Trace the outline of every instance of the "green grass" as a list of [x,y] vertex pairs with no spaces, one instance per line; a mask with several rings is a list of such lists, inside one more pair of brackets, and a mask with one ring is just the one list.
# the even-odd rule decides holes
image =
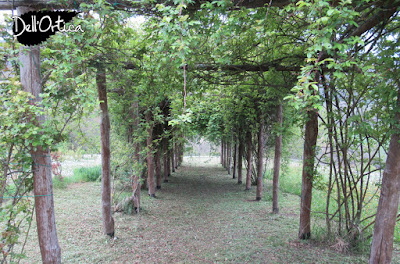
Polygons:
[[82,168],[74,169],[74,174],[72,178],[74,181],[75,182],[93,182],[98,181],[101,175],[101,165],[87,168]]
[[[179,168],[172,176],[169,183],[162,185],[162,189],[156,192],[157,199],[149,198],[146,191],[142,192],[142,209],[140,214],[126,215],[119,213],[114,214],[117,240],[109,240],[103,234],[101,219],[101,183],[91,182],[80,184],[72,184],[67,188],[54,191],[57,230],[62,251],[62,263],[275,263],[367,263],[368,254],[353,254],[336,252],[331,248],[332,243],[321,243],[314,238],[308,241],[297,240],[300,196],[284,193],[280,197],[280,215],[271,214],[271,202],[264,199],[258,202],[254,201],[256,187],[246,192],[243,185],[239,185],[219,166],[200,163],[204,166],[190,166]],[[36,232],[33,228],[27,243],[27,258],[20,263],[41,263]],[[393,263],[398,260],[398,254],[394,251],[395,257]]]
[[66,188],[69,184],[74,183],[91,182],[95,182],[100,180],[101,178],[101,167],[100,165],[98,166],[90,167],[86,167],[74,169],[73,174],[73,176],[60,178],[61,177],[54,177],[53,180],[53,187],[57,189],[61,189]]
[[[280,190],[281,193],[288,193],[301,196],[302,176],[302,168],[301,163],[291,163],[282,173],[279,180]],[[313,216],[325,221],[325,215],[327,199],[327,191],[317,189],[313,187],[312,202],[312,212]],[[376,187],[371,186],[366,195],[365,202],[369,201],[372,196],[371,203],[364,205],[362,216],[362,219],[375,213],[377,209],[379,198],[373,196]],[[335,199],[336,195],[332,194],[329,209],[330,212],[335,212],[337,209],[337,205],[334,199]],[[396,225],[394,233],[394,243],[400,243],[400,226]],[[365,247],[369,247],[369,240],[360,241],[360,250],[363,251]],[[373,233],[373,224],[366,231],[365,229],[364,237],[369,236]],[[316,227],[316,229],[321,229],[324,231],[316,231],[326,235],[326,226],[324,224]],[[375,218],[371,218],[363,222],[361,227],[367,226]],[[272,172],[268,170],[265,176],[268,180],[272,180]],[[322,183],[327,185],[327,177],[323,175]],[[332,239],[325,236],[321,236],[320,239],[328,240]],[[273,199],[270,197],[266,196],[266,199]]]

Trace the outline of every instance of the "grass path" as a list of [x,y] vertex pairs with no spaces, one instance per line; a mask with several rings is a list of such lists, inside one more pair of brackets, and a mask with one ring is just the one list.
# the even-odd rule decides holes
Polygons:
[[[292,195],[281,195],[281,212],[278,216],[271,214],[271,201],[254,202],[255,189],[245,193],[243,185],[239,185],[219,166],[202,162],[198,167],[187,161],[156,194],[157,198],[151,199],[143,194],[142,203],[143,209],[140,215],[131,215],[115,214],[117,240],[110,240],[102,235],[100,196],[100,183],[71,184],[67,189],[55,191],[57,229],[62,250],[63,263],[276,263],[365,263],[368,258],[364,255],[351,256],[338,253],[327,246],[319,246],[311,242],[301,242],[296,239],[298,225],[299,197]],[[36,231],[32,230],[27,249],[28,258],[22,263],[40,263],[40,255],[37,244]]]

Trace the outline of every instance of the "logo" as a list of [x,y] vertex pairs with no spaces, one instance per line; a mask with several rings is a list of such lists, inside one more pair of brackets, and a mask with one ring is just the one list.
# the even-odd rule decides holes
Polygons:
[[69,22],[79,13],[72,11],[31,11],[19,16],[14,16],[12,17],[14,21],[13,26],[13,31],[14,35],[21,44],[28,45],[36,45],[41,43],[46,40],[57,32],[84,32],[79,24],[78,26],[72,25],[65,25]]

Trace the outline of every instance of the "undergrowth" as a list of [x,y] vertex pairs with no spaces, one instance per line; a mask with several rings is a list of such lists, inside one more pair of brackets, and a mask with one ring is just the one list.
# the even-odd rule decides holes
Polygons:
[[53,184],[54,188],[58,189],[62,189],[67,187],[70,183],[94,182],[101,180],[101,167],[100,165],[98,166],[90,167],[86,167],[74,169],[73,174],[73,176],[69,177],[54,177],[53,180]]

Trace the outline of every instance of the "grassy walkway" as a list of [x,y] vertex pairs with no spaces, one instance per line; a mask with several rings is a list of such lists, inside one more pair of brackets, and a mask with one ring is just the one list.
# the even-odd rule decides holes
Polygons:
[[[238,185],[220,166],[203,162],[197,166],[186,162],[157,193],[157,198],[153,200],[144,195],[142,204],[143,209],[140,215],[115,214],[117,240],[110,240],[102,235],[100,196],[100,183],[73,184],[64,190],[55,190],[57,229],[62,250],[63,263],[308,263],[366,263],[367,256],[351,256],[338,253],[328,246],[317,246],[315,242],[302,242],[297,240],[299,196],[283,195],[281,199],[281,212],[278,216],[271,214],[271,201],[254,202],[255,189],[245,193],[243,185]],[[40,263],[40,255],[37,244],[36,229],[32,231],[27,247],[28,258],[22,263]]]

